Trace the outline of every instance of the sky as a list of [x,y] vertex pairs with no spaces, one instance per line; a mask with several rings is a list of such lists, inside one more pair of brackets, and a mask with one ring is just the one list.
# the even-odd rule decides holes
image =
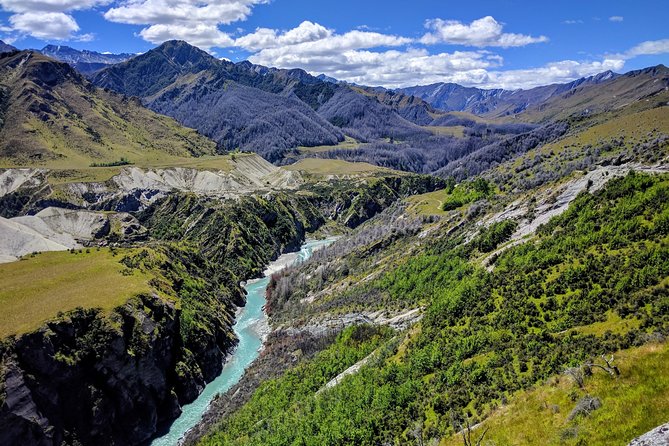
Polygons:
[[662,63],[669,66],[669,0],[550,0],[453,1],[449,0],[335,0],[326,2],[315,0],[0,0],[0,39],[19,48],[40,48],[50,43],[103,52],[142,53],[170,39],[184,40],[222,58],[281,68],[302,68],[313,74],[324,74],[347,82],[392,88],[441,82],[455,82],[470,87],[515,89],[568,81],[608,70],[624,72]]

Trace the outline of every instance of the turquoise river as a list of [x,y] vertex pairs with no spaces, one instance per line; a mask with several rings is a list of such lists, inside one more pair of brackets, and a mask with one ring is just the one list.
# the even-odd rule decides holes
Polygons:
[[270,264],[263,278],[249,281],[245,286],[247,293],[247,304],[239,310],[234,328],[239,342],[233,353],[228,357],[221,374],[207,386],[195,401],[182,407],[182,415],[171,424],[168,432],[152,441],[151,446],[173,446],[178,444],[180,439],[199,421],[213,399],[217,394],[225,392],[240,380],[245,370],[258,356],[263,344],[263,337],[267,330],[267,317],[263,310],[265,303],[265,290],[269,282],[269,275],[289,265],[307,260],[312,255],[314,251],[333,242],[332,238],[320,240],[308,240],[301,247],[300,252],[284,254]]

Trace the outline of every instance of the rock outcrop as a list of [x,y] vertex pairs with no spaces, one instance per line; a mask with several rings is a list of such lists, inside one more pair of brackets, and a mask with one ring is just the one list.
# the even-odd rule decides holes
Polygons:
[[173,418],[180,412],[177,395],[174,391],[177,378],[173,372],[180,348],[179,329],[179,311],[174,305],[155,296],[138,296],[107,317],[96,310],[79,310],[46,324],[42,329],[7,342],[0,349],[0,444],[60,445],[65,444],[137,444],[150,438],[160,423]]
[[669,423],[665,423],[667,424],[662,425],[631,441],[628,446],[669,446]]

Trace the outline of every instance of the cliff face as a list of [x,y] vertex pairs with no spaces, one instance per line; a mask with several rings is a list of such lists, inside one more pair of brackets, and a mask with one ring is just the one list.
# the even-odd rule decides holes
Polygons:
[[171,419],[180,412],[175,388],[177,377],[173,372],[179,352],[179,312],[173,304],[154,296],[139,296],[110,315],[103,315],[95,310],[80,310],[46,324],[43,328],[3,345],[0,365],[2,372],[2,404],[0,408],[0,444],[60,445],[64,444],[135,444],[151,437],[158,423]]

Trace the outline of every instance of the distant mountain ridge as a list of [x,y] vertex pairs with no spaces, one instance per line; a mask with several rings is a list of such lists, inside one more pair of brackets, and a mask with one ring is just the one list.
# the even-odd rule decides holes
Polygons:
[[43,54],[52,58],[69,64],[82,73],[88,75],[108,66],[126,61],[135,56],[135,54],[125,53],[120,54],[104,53],[86,50],[78,50],[68,46],[54,45],[48,45],[38,51]]
[[0,53],[15,51],[18,49],[13,46],[8,44],[1,40],[0,41]]
[[615,78],[621,75],[609,71],[588,77],[581,78],[565,84],[554,84],[532,88],[527,90],[483,89],[472,87],[466,87],[453,83],[440,83],[396,89],[395,91],[421,98],[436,108],[445,111],[463,111],[478,115],[486,115],[494,117],[520,113],[557,95],[564,93],[580,86],[595,85]]

